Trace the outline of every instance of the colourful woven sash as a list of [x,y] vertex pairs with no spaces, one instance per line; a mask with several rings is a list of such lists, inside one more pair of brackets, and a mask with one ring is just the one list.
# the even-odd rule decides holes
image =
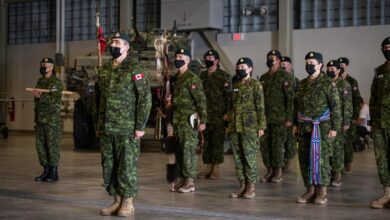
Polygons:
[[311,137],[310,157],[309,165],[310,171],[309,176],[310,174],[310,182],[314,185],[319,185],[321,180],[320,158],[321,150],[321,137],[320,133],[319,124],[324,121],[330,120],[330,111],[328,107],[319,117],[315,119],[313,119],[302,114],[303,113],[298,113],[298,121],[301,122],[310,122],[314,125],[313,126]]

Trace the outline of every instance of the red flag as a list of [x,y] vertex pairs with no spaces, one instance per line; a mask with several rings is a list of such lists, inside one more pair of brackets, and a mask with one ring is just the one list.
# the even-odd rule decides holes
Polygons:
[[106,46],[106,40],[103,35],[103,30],[101,26],[99,26],[98,33],[98,39],[100,43],[100,53],[103,54],[105,50]]

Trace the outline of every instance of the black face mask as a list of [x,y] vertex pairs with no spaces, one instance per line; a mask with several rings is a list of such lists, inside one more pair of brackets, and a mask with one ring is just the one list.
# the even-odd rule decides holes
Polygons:
[[282,66],[280,68],[286,71],[286,67]]
[[236,75],[239,81],[240,80],[244,78],[249,74],[246,73],[246,69],[239,69],[241,70],[236,70]]
[[327,71],[327,75],[331,78],[335,78],[336,76],[336,72],[334,71]]
[[384,56],[386,59],[386,60],[390,60],[390,50],[384,50],[386,51],[382,51]]
[[315,73],[316,72],[315,67],[315,65],[311,64],[306,64],[306,70],[309,75],[311,75]]
[[109,50],[110,48],[110,52],[113,58],[115,59],[121,56],[122,55],[120,51],[122,49],[118,47],[111,47],[110,45]]
[[47,72],[47,68],[45,66],[41,66],[40,69],[40,74],[44,76]]
[[340,67],[340,74],[343,74],[345,71],[344,67]]
[[205,64],[207,68],[209,68],[214,65],[214,61],[206,60],[205,59]]
[[174,63],[175,68],[179,69],[180,68],[185,64],[185,61],[183,60],[176,60],[175,58]]
[[268,68],[271,68],[273,65],[274,61],[271,59],[267,59],[267,60],[266,64]]

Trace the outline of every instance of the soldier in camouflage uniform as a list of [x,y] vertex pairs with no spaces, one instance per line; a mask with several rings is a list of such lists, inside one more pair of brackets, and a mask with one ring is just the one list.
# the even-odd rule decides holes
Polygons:
[[348,69],[349,67],[349,61],[347,57],[342,57],[337,59],[340,64],[341,74],[342,78],[347,81],[350,85],[352,89],[352,101],[353,105],[352,122],[351,126],[347,133],[347,136],[344,148],[344,169],[343,174],[349,174],[351,171],[354,153],[352,140],[354,139],[356,132],[356,122],[359,116],[360,108],[360,101],[361,97],[357,80],[350,76]]
[[349,129],[352,117],[352,94],[351,87],[347,81],[343,80],[340,76],[340,63],[336,60],[330,60],[327,65],[327,74],[332,80],[332,82],[336,87],[338,91],[340,100],[340,105],[342,120],[342,131],[338,133],[334,140],[333,145],[333,149],[331,159],[330,161],[332,169],[332,179],[331,186],[336,187],[341,187],[341,173],[344,169],[344,147],[346,139],[346,133]]
[[267,66],[269,67],[269,71],[261,76],[260,79],[264,92],[265,103],[265,112],[267,120],[267,128],[264,136],[261,140],[261,151],[264,164],[267,169],[267,174],[260,180],[263,182],[269,182],[278,183],[282,181],[282,169],[284,165],[284,151],[287,135],[287,128],[292,127],[294,96],[293,77],[284,70],[280,68],[281,55],[279,51],[273,50],[267,54]]
[[379,177],[384,189],[384,196],[370,203],[372,208],[382,208],[386,205],[390,205],[390,36],[383,40],[382,45],[382,51],[386,60],[385,63],[375,69],[375,74],[371,88],[371,94],[369,108],[370,106],[370,116],[371,120],[370,125],[372,126],[375,154]]
[[225,127],[227,117],[229,97],[230,79],[230,75],[219,68],[219,55],[215,50],[210,50],[205,53],[204,57],[207,70],[201,73],[200,75],[207,101],[207,113],[208,117],[207,128],[204,133],[204,137],[205,139],[202,156],[204,164],[206,164],[206,169],[198,174],[197,178],[202,178],[219,179],[220,175],[220,165],[224,160],[224,153]]
[[104,184],[109,195],[114,197],[114,203],[109,207],[101,210],[101,215],[108,215],[129,216],[134,213],[133,200],[137,193],[138,185],[136,164],[140,153],[140,139],[144,134],[145,127],[147,122],[151,107],[151,93],[149,84],[148,75],[141,67],[134,63],[130,62],[128,54],[130,43],[129,37],[124,33],[116,33],[111,37],[110,51],[113,58],[110,62],[99,68],[97,73],[98,81],[97,81],[100,97],[100,105],[98,111],[98,120],[97,133],[100,138]]
[[[296,146],[297,140],[293,133],[293,126],[291,126],[287,128],[287,132],[285,146],[285,152],[284,157],[285,164],[283,168],[283,172],[291,170],[292,162],[291,162],[295,156],[296,152]],[[283,56],[281,60],[281,69],[283,69],[288,73],[292,75],[293,79],[293,84],[294,92],[295,94],[299,86],[299,79],[295,76],[292,64],[291,58],[287,56]],[[293,121],[297,120],[296,114],[294,114],[293,117]],[[295,101],[294,104],[295,106]]]
[[232,198],[242,197],[248,199],[255,197],[255,184],[258,179],[258,166],[257,162],[258,158],[259,139],[264,133],[266,126],[263,91],[261,84],[256,80],[251,78],[253,70],[253,64],[250,58],[244,58],[239,59],[236,65],[236,73],[235,77],[237,80],[233,86],[233,91],[229,113],[229,122],[228,129],[231,136],[236,173],[236,176],[240,184],[239,188],[229,196]]
[[176,51],[174,63],[179,72],[176,76],[176,82],[173,94],[173,121],[174,133],[179,143],[179,147],[177,157],[177,162],[180,176],[183,177],[183,181],[177,185],[177,191],[184,193],[195,191],[194,180],[196,176],[197,160],[196,150],[198,142],[198,131],[202,131],[206,128],[207,118],[206,99],[201,81],[199,77],[189,69],[189,65],[191,58],[190,52],[186,49],[181,48]]
[[58,172],[57,168],[60,157],[60,153],[59,144],[61,140],[62,132],[62,123],[60,113],[60,109],[63,86],[62,81],[56,77],[55,72],[54,60],[50,58],[43,58],[41,62],[40,72],[42,76],[38,81],[35,88],[51,90],[47,93],[39,92],[35,90],[33,91],[35,107],[35,110],[36,147],[39,159],[40,165],[44,168],[43,173],[35,178],[35,181],[45,181],[50,182],[58,180]]
[[301,81],[296,95],[297,103],[296,107],[298,114],[298,153],[301,172],[305,186],[308,190],[303,195],[297,198],[296,202],[303,203],[313,202],[317,204],[327,204],[327,190],[326,186],[330,184],[330,158],[334,139],[340,130],[341,124],[340,99],[337,89],[326,75],[321,73],[323,65],[322,54],[315,52],[310,52],[305,56],[306,64],[306,70],[309,76]]

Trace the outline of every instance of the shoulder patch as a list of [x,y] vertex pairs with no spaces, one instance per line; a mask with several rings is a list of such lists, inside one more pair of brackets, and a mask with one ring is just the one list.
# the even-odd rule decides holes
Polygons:
[[348,90],[344,90],[344,95],[347,95],[348,94]]
[[144,78],[144,73],[140,73],[135,75],[132,77],[132,81],[133,80],[135,81],[140,80]]
[[290,85],[289,84],[288,81],[285,81],[284,84],[286,86]]
[[197,88],[197,85],[196,84],[192,84],[190,87],[191,90],[193,90]]
[[358,90],[358,87],[354,86],[356,87],[353,87],[353,90],[356,90],[354,91]]
[[227,81],[224,85],[224,87],[228,87],[230,85]]

